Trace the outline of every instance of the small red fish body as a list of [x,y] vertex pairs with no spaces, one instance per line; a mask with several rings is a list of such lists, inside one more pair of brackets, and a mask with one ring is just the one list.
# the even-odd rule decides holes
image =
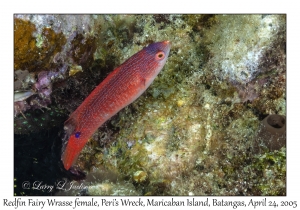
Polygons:
[[132,56],[108,75],[103,82],[99,84],[83,102],[70,116],[66,122],[64,128],[70,136],[65,149],[62,155],[62,159],[65,169],[68,170],[72,166],[88,140],[97,129],[100,126],[123,108],[131,103],[139,97],[150,85],[163,67],[167,59],[170,49],[170,41],[164,41],[151,44]]

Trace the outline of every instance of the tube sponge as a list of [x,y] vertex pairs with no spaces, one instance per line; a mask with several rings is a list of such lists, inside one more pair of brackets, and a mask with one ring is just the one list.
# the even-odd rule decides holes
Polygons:
[[259,153],[264,148],[269,149],[269,151],[279,150],[281,147],[286,146],[286,120],[285,116],[273,114],[274,115],[270,115],[263,119],[256,139],[255,141],[254,150],[255,153]]

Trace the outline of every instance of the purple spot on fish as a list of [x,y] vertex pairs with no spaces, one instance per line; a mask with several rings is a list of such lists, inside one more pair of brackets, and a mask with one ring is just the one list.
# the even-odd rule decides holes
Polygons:
[[79,138],[81,134],[81,132],[76,132],[75,135],[76,138]]

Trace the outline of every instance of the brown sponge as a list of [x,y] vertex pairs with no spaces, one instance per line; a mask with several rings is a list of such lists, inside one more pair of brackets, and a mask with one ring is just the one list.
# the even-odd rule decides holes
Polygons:
[[254,151],[255,153],[259,153],[264,150],[268,149],[270,151],[279,150],[281,147],[286,146],[286,117],[282,115],[278,115],[274,114],[270,115],[263,119],[261,123],[260,129],[259,129],[257,137],[254,142]]

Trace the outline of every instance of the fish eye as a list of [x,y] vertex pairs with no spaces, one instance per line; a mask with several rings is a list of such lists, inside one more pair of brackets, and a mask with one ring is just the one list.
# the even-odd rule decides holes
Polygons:
[[165,53],[161,51],[157,53],[156,54],[155,58],[158,60],[162,60],[165,56]]
[[76,132],[75,135],[76,138],[79,138],[81,134],[81,132]]

